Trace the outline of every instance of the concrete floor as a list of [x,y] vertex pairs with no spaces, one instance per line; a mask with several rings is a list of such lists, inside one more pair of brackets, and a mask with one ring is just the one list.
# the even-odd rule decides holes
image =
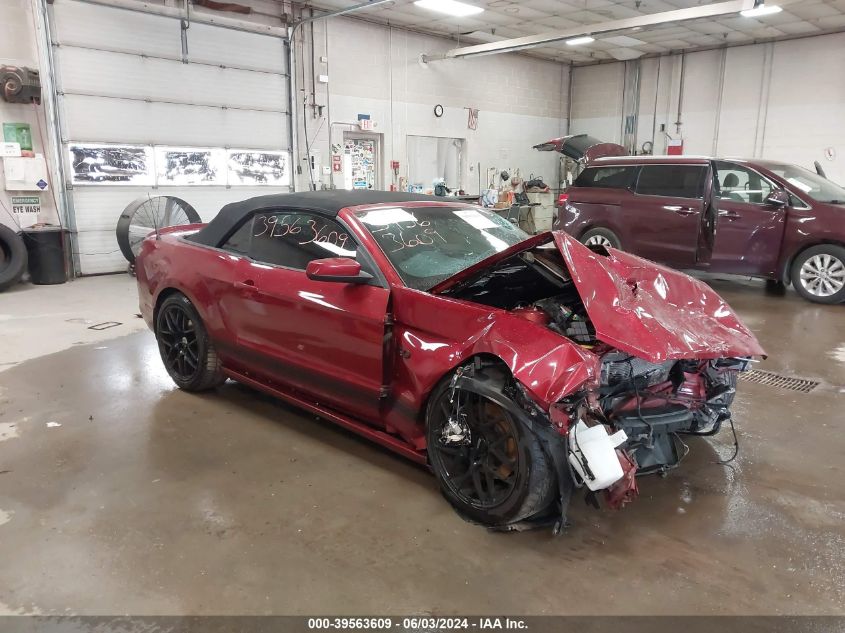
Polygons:
[[[815,392],[803,394],[742,382],[735,409],[743,452],[730,468],[713,463],[731,452],[730,432],[692,442],[689,458],[667,478],[642,479],[640,500],[622,511],[595,511],[575,501],[572,530],[557,539],[547,531],[499,535],[463,522],[439,495],[433,478],[424,470],[324,422],[230,382],[216,393],[198,396],[177,391],[163,371],[151,332],[142,332],[76,345],[90,331],[67,319],[122,321],[135,330],[132,279],[116,276],[74,282],[60,289],[24,287],[0,297],[0,363],[37,355],[0,373],[0,613],[91,614],[435,613],[440,614],[845,614],[845,407],[845,306],[813,306],[794,295],[767,296],[760,283],[710,280],[755,331],[771,355],[762,368],[824,381]],[[61,312],[20,327],[22,304],[35,313]],[[77,304],[54,309],[50,294],[70,291]],[[107,290],[113,295],[109,313],[91,309]],[[30,346],[64,349],[51,355],[29,352]]]

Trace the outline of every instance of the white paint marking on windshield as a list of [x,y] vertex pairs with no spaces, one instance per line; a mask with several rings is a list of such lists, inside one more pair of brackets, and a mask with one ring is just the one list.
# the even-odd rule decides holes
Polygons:
[[367,225],[382,226],[403,222],[416,222],[415,216],[401,208],[389,208],[385,209],[370,210],[361,216],[361,221]]
[[453,211],[453,214],[457,216],[475,228],[481,230],[495,228],[500,228],[497,224],[477,211],[471,209],[469,210],[459,210]]

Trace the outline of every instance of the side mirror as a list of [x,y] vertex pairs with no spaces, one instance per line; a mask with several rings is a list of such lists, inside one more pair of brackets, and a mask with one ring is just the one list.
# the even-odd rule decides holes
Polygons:
[[781,189],[772,191],[764,200],[766,205],[781,208],[788,206],[790,201],[788,193]]
[[306,276],[312,280],[318,281],[363,284],[372,279],[372,275],[361,270],[361,266],[359,262],[351,258],[343,257],[312,260],[308,263],[306,269]]

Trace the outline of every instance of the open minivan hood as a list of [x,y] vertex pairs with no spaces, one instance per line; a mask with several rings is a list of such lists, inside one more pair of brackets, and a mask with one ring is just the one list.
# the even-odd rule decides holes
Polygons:
[[565,233],[558,231],[540,234],[482,261],[435,286],[430,292],[437,294],[503,260],[553,239],[565,262],[599,340],[620,350],[654,363],[672,359],[711,359],[724,357],[765,356],[765,352],[753,334],[720,296],[705,284],[685,274],[662,266],[616,249],[607,249],[608,255],[596,253]]
[[574,160],[587,163],[597,158],[615,156],[624,156],[628,154],[627,150],[620,145],[613,143],[607,143],[586,134],[578,134],[558,138],[533,146],[534,149],[541,151],[557,151]]

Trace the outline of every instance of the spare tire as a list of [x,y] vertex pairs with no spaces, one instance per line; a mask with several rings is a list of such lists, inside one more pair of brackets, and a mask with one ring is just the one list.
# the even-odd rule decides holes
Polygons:
[[0,224],[0,292],[19,282],[27,267],[27,252],[23,239],[19,233],[4,225]]

